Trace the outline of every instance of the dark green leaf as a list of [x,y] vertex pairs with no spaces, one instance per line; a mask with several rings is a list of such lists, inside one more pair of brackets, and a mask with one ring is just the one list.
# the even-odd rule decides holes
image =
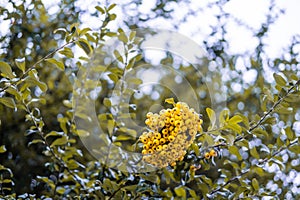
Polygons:
[[80,38],[76,43],[80,48],[84,50],[84,52],[88,55],[91,53],[92,49],[89,43],[86,39]]

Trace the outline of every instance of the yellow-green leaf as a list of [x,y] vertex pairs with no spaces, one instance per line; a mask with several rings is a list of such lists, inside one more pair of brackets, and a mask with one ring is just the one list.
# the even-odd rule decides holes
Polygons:
[[242,159],[242,156],[240,155],[239,150],[236,146],[229,146],[228,149],[230,153],[236,156],[239,161],[243,160]]
[[278,85],[284,87],[282,86],[286,86],[287,82],[286,81],[281,75],[274,73],[273,76],[275,80]]
[[63,137],[59,138],[52,142],[51,147],[61,145],[65,145],[66,144],[68,140],[66,136],[61,136]]
[[211,124],[208,129],[208,130],[212,130],[215,125],[216,121],[216,115],[214,111],[210,108],[206,108],[206,111],[210,120]]
[[36,139],[32,140],[32,141],[28,143],[28,147],[29,146],[33,144],[42,143],[44,144],[45,142],[43,140],[39,139]]
[[65,68],[64,64],[60,61],[57,60],[53,58],[47,58],[49,59],[45,59],[45,61],[55,65],[56,67],[62,70],[66,69]]
[[252,184],[253,188],[257,191],[259,190],[259,184],[256,178],[253,178],[252,180]]
[[0,99],[0,103],[1,103],[10,108],[14,108],[13,109],[17,106],[16,105],[14,101],[13,98],[7,97],[1,97]]
[[78,130],[77,131],[77,135],[81,137],[86,137],[90,135],[90,133],[89,132],[85,130],[80,129]]
[[233,116],[233,117],[229,119],[228,123],[232,124],[232,123],[236,124],[242,122],[243,120],[241,116],[235,115],[237,116]]
[[260,157],[255,147],[253,147],[250,149],[250,153],[254,158],[259,159]]
[[173,98],[168,98],[164,100],[166,101],[165,102],[169,104],[173,104],[171,105],[175,106],[175,103]]
[[185,198],[186,196],[186,192],[183,186],[178,186],[180,187],[176,187],[174,190],[175,192],[178,197],[182,197]]
[[114,127],[114,121],[113,120],[109,120],[107,123],[107,126],[109,135],[112,135]]
[[16,66],[24,73],[25,71],[25,58],[20,58],[22,59],[15,59]]
[[2,153],[6,152],[6,148],[5,145],[1,145],[3,146],[0,146],[0,153]]
[[15,76],[12,71],[12,69],[10,65],[5,62],[1,61],[0,62],[0,72],[2,72],[3,76],[4,76],[10,79],[14,78]]
[[114,50],[114,54],[116,58],[119,62],[123,63],[123,58],[118,50]]
[[73,58],[74,56],[74,55],[71,49],[67,47],[66,46],[63,50],[59,51],[59,53],[69,58]]

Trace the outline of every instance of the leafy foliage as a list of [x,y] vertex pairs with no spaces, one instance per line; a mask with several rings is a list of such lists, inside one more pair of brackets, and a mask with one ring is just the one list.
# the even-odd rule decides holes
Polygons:
[[[140,66],[151,62],[138,50],[141,40],[136,32],[125,32],[126,26],[113,31],[110,25],[117,17],[113,10],[119,5],[96,6],[94,15],[100,19],[97,31],[78,23],[76,1],[64,1],[60,7],[55,18],[49,15],[41,1],[35,1],[22,5],[10,0],[11,10],[3,7],[0,12],[7,19],[11,19],[10,34],[1,37],[0,86],[0,128],[1,132],[0,149],[0,197],[10,199],[47,198],[138,199],[150,197],[162,199],[241,199],[260,198],[269,196],[280,198],[298,198],[300,194],[295,183],[286,177],[299,177],[299,123],[300,118],[299,95],[299,61],[293,47],[299,43],[296,37],[289,47],[288,58],[283,57],[274,59],[266,58],[263,41],[270,25],[279,16],[272,16],[274,5],[270,6],[267,20],[255,34],[259,42],[252,55],[234,55],[227,53],[224,25],[220,20],[228,14],[222,12],[210,36],[212,43],[205,43],[208,56],[202,63],[195,67],[203,73],[200,78],[195,71],[194,66],[176,61],[176,56],[167,54],[165,58],[160,60],[160,64],[172,66],[180,71],[193,87],[201,104],[199,108],[203,119],[203,132],[197,134],[193,143],[189,148],[184,158],[173,167],[169,166],[150,172],[138,173],[121,171],[95,160],[79,139],[89,136],[89,132],[76,126],[75,119],[89,119],[78,107],[79,113],[74,111],[74,101],[80,94],[73,90],[72,86],[82,84],[76,75],[80,69],[87,80],[84,87],[91,94],[95,86],[100,88],[95,107],[99,123],[105,132],[105,140],[128,151],[142,151],[137,142],[142,133],[118,121],[132,119],[141,125],[155,100],[150,94],[159,90],[159,100],[163,106],[166,98],[175,97],[167,88],[152,88],[150,93],[131,97],[130,102],[113,103],[112,95],[123,98],[139,92],[132,89],[142,85],[143,81],[140,77],[125,76]],[[100,78],[100,82],[88,78],[85,65],[96,51],[103,51],[105,42],[112,38],[122,43],[123,50],[113,49],[113,62],[107,67],[104,60],[95,60],[94,74],[106,71],[107,76]],[[240,76],[243,72],[235,68],[238,58],[247,61],[248,69],[258,72],[253,84],[246,83]],[[156,17],[170,18],[172,11],[167,9],[167,2],[161,0],[152,11]],[[150,15],[145,20],[139,17],[126,23],[130,27],[144,26]],[[264,78],[268,72],[261,67],[267,63],[271,63],[274,82]],[[218,90],[224,85],[227,97],[225,107],[221,100],[213,105],[211,98],[221,99],[224,91]],[[159,82],[173,82],[175,77],[165,73]],[[235,91],[231,85],[240,83],[241,91]],[[221,1],[210,6],[222,7],[226,2]],[[222,81],[221,76],[226,72],[229,76],[228,80]],[[184,85],[177,84],[179,89],[184,94]],[[215,36],[215,30],[220,30],[220,36]],[[205,85],[205,81],[214,83],[209,86]],[[109,160],[109,153],[102,158]],[[172,1],[179,4],[187,1]],[[212,98],[208,91],[214,91]],[[140,1],[132,1],[138,6]]]

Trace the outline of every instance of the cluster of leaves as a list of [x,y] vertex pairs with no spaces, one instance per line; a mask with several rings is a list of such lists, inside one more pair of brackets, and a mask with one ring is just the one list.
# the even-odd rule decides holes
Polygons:
[[[299,135],[292,127],[297,120],[296,115],[299,111],[299,78],[294,68],[299,69],[299,64],[295,54],[291,52],[291,60],[283,59],[274,59],[274,66],[282,64],[291,67],[273,75],[276,84],[272,86],[263,78],[263,50],[261,42],[251,59],[250,68],[257,70],[258,76],[254,85],[243,88],[242,96],[229,88],[232,81],[241,82],[236,79],[226,82],[230,97],[227,103],[227,108],[218,113],[210,108],[210,95],[199,95],[203,92],[209,92],[203,83],[203,78],[196,77],[194,66],[177,63],[170,54],[160,64],[177,65],[184,76],[194,87],[202,103],[200,110],[203,116],[204,133],[198,134],[183,160],[173,167],[167,167],[157,171],[142,173],[132,173],[117,170],[94,159],[83,146],[79,138],[89,134],[75,126],[74,118],[87,119],[80,111],[86,109],[78,107],[76,115],[72,104],[77,94],[72,92],[71,85],[80,85],[82,79],[78,79],[75,73],[81,70],[86,81],[84,87],[89,92],[97,86],[101,88],[96,106],[97,116],[100,124],[107,136],[108,142],[129,151],[135,151],[137,138],[143,132],[132,128],[128,122],[144,118],[145,114],[154,101],[149,94],[143,94],[140,98],[131,98],[129,104],[126,100],[138,91],[133,90],[142,83],[141,79],[126,75],[138,65],[147,63],[138,48],[141,41],[134,32],[127,34],[121,29],[115,32],[109,30],[109,24],[117,17],[113,12],[114,4],[106,7],[96,6],[102,26],[96,31],[86,28],[80,28],[79,24],[73,23],[67,28],[68,21],[63,25],[54,20],[49,22],[45,19],[45,26],[36,32],[44,41],[39,45],[34,40],[30,55],[22,53],[20,47],[16,50],[12,44],[2,48],[7,52],[2,55],[0,64],[1,78],[0,100],[1,106],[1,160],[5,160],[0,166],[0,198],[67,197],[106,199],[136,199],[145,197],[170,198],[176,197],[185,199],[260,198],[264,196],[278,196],[282,198],[289,193],[289,185],[283,184],[284,180],[275,178],[277,174],[271,168],[278,168],[281,173],[287,173],[292,170],[299,171],[298,165],[292,164],[294,160],[299,162]],[[204,65],[215,63],[219,66],[220,75],[212,71],[207,67],[201,66],[201,72],[218,86],[222,84],[219,77],[224,69],[230,70],[232,77],[235,71],[236,57],[226,54],[223,44],[226,40],[222,38],[223,43],[206,44],[210,57]],[[95,51],[103,51],[104,42],[110,39],[116,39],[123,45],[122,50],[114,49],[111,63],[107,68],[102,64],[106,61],[99,59],[95,61],[93,70],[98,73],[106,72],[107,76],[103,77],[96,81],[88,75],[84,65]],[[25,34],[33,28],[25,22],[33,7],[13,4],[16,11],[0,10],[10,18],[15,19],[20,30],[11,29],[11,42],[18,38],[27,45],[27,40],[21,40],[17,33]],[[47,17],[41,3],[37,2],[31,4],[41,16]],[[173,96],[169,90],[159,88],[161,103],[168,96]],[[34,167],[25,172],[29,174],[30,183],[23,178],[24,174],[20,168],[29,168],[24,166]],[[219,156],[206,160],[205,153],[215,150]],[[76,47],[86,54],[78,58],[74,56]],[[261,39],[267,30],[262,28],[256,36]],[[266,186],[271,183],[282,189],[278,191]],[[50,28],[59,39],[55,41],[47,29]],[[157,10],[162,12],[166,3],[162,1]],[[73,9],[74,2],[66,2],[66,8]],[[171,81],[174,77],[166,75],[161,81]],[[112,101],[113,94],[121,99],[116,103]],[[105,161],[109,158],[110,154],[110,149],[104,156]],[[245,106],[242,110],[237,105],[241,103]],[[23,151],[29,152],[30,156],[24,156]],[[89,98],[91,93],[85,93],[85,98]],[[300,195],[295,192],[294,198]],[[57,49],[57,43],[62,43]]]

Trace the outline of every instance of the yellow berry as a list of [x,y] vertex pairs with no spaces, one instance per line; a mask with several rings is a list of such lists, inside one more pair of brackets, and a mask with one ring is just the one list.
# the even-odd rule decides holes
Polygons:
[[158,139],[155,139],[153,142],[153,146],[158,146],[160,143]]
[[184,119],[185,120],[189,118],[187,117],[189,117],[187,113],[183,113],[182,115],[182,119]]
[[153,113],[152,112],[148,112],[146,115],[147,118],[149,118],[153,116]]
[[172,142],[175,140],[175,137],[171,135],[168,137],[168,139],[171,143]]
[[204,156],[206,160],[207,159],[210,159],[210,153],[206,152]]
[[163,149],[165,152],[168,148],[168,145],[163,145]]
[[170,124],[174,124],[175,120],[176,119],[172,118],[170,120]]
[[164,135],[167,134],[168,134],[168,130],[167,129],[163,129],[162,132]]
[[148,145],[150,149],[153,145],[153,142],[152,141],[148,141],[147,145]]
[[182,161],[184,158],[184,156],[181,156],[177,159],[180,161]]
[[160,144],[163,144],[167,141],[163,138],[160,139]]
[[195,136],[197,132],[196,130],[192,129],[190,131],[189,129],[189,133],[191,136]]
[[164,120],[165,124],[168,124],[170,122],[170,118],[168,117],[167,116]]
[[153,152],[152,148],[151,150],[150,148],[148,151],[148,154],[152,154]]
[[187,119],[185,122],[186,125],[188,126],[192,124],[192,120],[191,119]]
[[160,145],[156,147],[156,151],[158,152],[162,150],[162,146]]
[[165,125],[164,121],[159,121],[158,126],[161,128],[163,128]]
[[150,125],[151,122],[150,119],[146,119],[145,122],[146,125]]
[[146,144],[144,144],[143,149],[148,150],[149,148],[150,147]]
[[161,138],[161,134],[158,132],[157,131],[154,135],[155,139],[160,139]]
[[146,137],[142,137],[141,140],[142,143],[146,144],[148,142],[148,138]]
[[170,164],[172,167],[176,165],[176,162],[173,162]]
[[211,157],[216,157],[217,155],[217,153],[213,148],[209,153]]
[[147,150],[143,149],[145,150],[142,150],[142,154],[147,154]]

